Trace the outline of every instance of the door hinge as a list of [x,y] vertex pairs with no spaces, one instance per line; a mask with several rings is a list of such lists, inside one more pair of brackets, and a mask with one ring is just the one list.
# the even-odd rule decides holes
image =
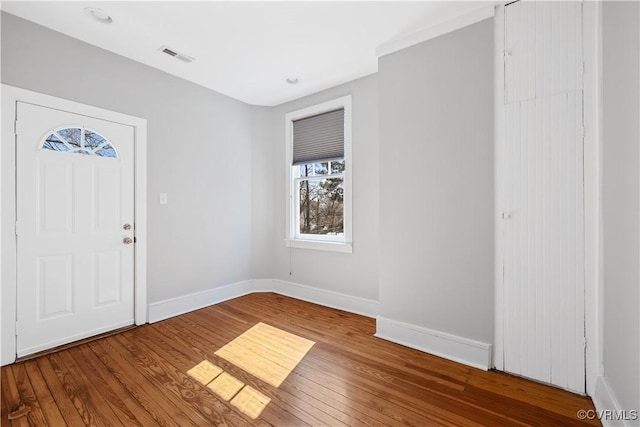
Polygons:
[[585,63],[583,60],[580,64],[580,72],[583,76],[584,75],[585,69]]
[[15,221],[15,235],[18,236],[18,221]]
[[587,345],[587,339],[585,335],[583,343],[583,347],[586,351]]
[[14,134],[17,135],[18,135],[18,120],[16,120],[18,119],[14,120]]
[[583,140],[585,137],[585,127],[583,126],[581,126],[581,136]]
[[18,336],[19,330],[19,323],[17,320],[15,323],[15,335]]

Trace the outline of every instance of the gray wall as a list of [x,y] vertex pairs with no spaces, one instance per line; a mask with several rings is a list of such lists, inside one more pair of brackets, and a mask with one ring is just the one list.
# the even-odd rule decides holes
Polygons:
[[639,207],[640,178],[639,171],[640,110],[639,99],[639,11],[637,2],[605,2],[603,8],[603,100],[604,104],[603,167],[604,271],[604,374],[624,410],[640,409],[640,325],[639,220],[640,216]]
[[493,300],[494,281],[493,109],[493,20],[489,19],[381,58],[379,65],[380,129],[380,316],[488,343],[492,342],[494,323]]
[[[251,196],[252,108],[245,104],[186,81],[8,14],[2,12],[2,82],[11,85],[148,119],[148,290],[150,303],[251,278],[250,266],[252,201]],[[160,191],[168,193],[169,204],[163,207],[157,203]]]
[[[252,221],[251,225],[253,240],[251,255],[251,261],[252,279],[273,279],[275,272],[273,250],[274,252],[276,226],[283,222],[276,219],[275,212],[280,199],[281,193],[285,192],[284,184],[276,188],[275,177],[276,169],[282,168],[281,159],[276,157],[274,151],[277,144],[275,140],[276,128],[280,126],[284,127],[284,116],[280,122],[275,117],[271,108],[253,107],[252,130],[253,148],[251,164],[252,182]],[[284,244],[283,237],[278,243]]]
[[[262,188],[271,193],[274,233],[270,254],[273,266],[272,277],[367,299],[378,300],[378,278],[379,200],[378,179],[379,173],[378,150],[378,97],[377,75],[371,75],[270,109],[272,136],[271,155],[268,159],[274,174],[270,189]],[[285,179],[285,114],[343,96],[352,94],[353,231],[353,253],[336,253],[285,247],[285,214],[286,208]]]

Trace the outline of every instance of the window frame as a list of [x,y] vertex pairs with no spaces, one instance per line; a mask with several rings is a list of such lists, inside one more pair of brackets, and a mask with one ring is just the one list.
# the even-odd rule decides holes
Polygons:
[[[350,253],[352,252],[352,163],[351,159],[352,137],[352,98],[350,94],[342,97],[285,114],[286,144],[286,229],[285,243],[287,247]],[[302,119],[342,108],[344,111],[344,151],[345,169],[343,173],[343,212],[344,236],[336,236],[300,234],[297,228],[298,224],[299,194],[297,185],[298,177],[294,173],[294,169],[300,166],[292,166],[293,152],[293,121]],[[326,175],[327,179],[332,175]]]
[[[81,125],[70,124],[56,127],[48,131],[42,140],[39,146],[39,151],[52,152],[64,154],[78,154],[94,158],[110,159],[119,160],[120,158],[117,148],[110,139],[96,131]],[[80,131],[81,144],[81,148],[75,148],[70,145],[68,138],[59,133],[64,130],[77,129]],[[86,135],[86,131],[99,136],[105,141],[99,145],[99,146],[93,149],[85,147]],[[45,146],[50,136],[54,136],[68,148],[65,151],[57,150]],[[106,148],[107,146],[114,152],[115,156],[105,156],[97,152]]]

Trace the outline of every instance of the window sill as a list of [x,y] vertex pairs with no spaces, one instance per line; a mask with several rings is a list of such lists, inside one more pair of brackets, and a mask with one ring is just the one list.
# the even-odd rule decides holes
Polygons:
[[295,239],[285,239],[285,243],[287,247],[315,250],[348,253],[352,253],[352,243],[347,243],[338,242],[320,241],[303,240]]

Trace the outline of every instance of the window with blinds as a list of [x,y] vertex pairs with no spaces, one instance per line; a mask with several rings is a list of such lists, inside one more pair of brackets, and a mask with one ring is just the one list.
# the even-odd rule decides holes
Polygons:
[[350,220],[346,214],[350,209],[350,193],[348,185],[349,160],[347,155],[350,138],[350,97],[343,98],[296,112],[287,115],[288,136],[289,202],[289,240],[317,241],[339,243],[349,242]]

